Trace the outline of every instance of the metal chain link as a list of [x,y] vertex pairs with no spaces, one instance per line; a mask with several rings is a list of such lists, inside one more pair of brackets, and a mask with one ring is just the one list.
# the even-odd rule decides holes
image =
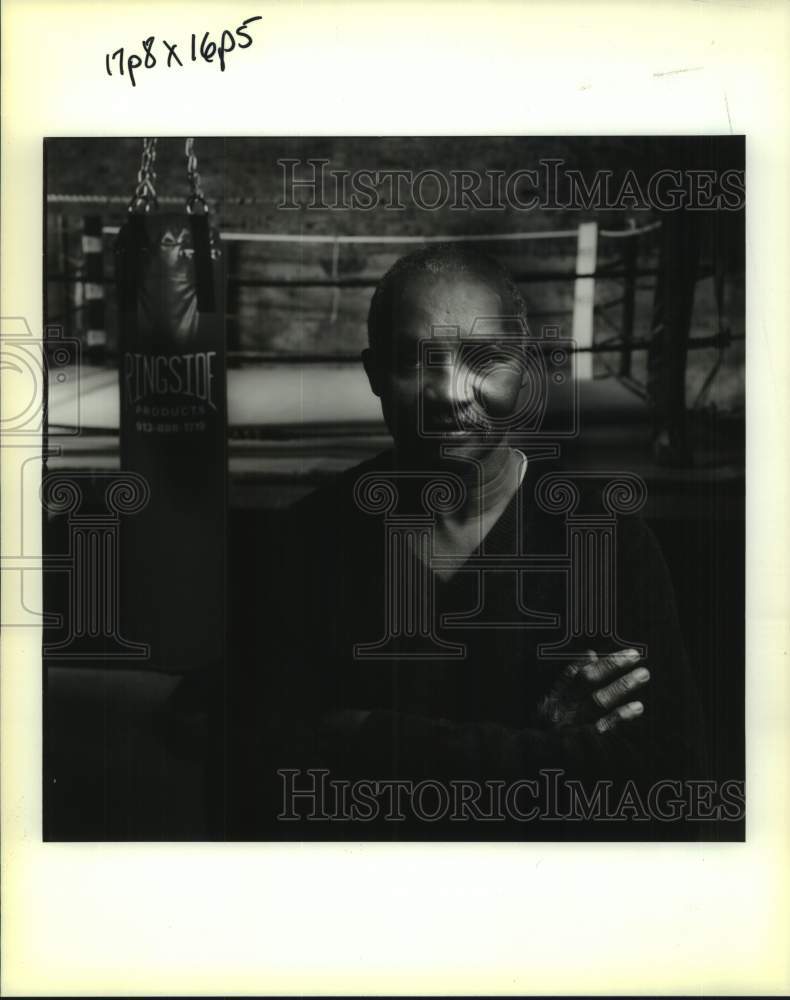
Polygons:
[[187,171],[190,193],[186,202],[186,210],[189,215],[197,210],[207,213],[208,208],[205,196],[202,189],[200,176],[198,172],[198,162],[194,150],[194,138],[187,138],[185,145],[185,154],[187,161]]
[[[156,173],[154,169],[156,157],[156,138],[144,138],[140,166],[137,177],[137,184],[128,207],[130,213],[143,212],[147,213],[158,207],[158,199],[155,188]],[[194,149],[194,138],[187,138],[185,146],[185,154],[187,161],[187,172],[189,187],[189,194],[186,201],[186,210],[190,215],[197,211],[208,213],[208,208],[206,198],[202,188],[197,159]]]
[[156,138],[144,138],[141,162],[137,177],[137,184],[128,208],[129,213],[143,212],[147,213],[153,208],[159,207],[155,187],[156,174],[154,168],[156,157]]

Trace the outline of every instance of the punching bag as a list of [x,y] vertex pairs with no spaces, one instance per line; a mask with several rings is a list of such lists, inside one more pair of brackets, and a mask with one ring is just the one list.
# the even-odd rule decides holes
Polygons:
[[120,333],[120,450],[122,470],[144,475],[151,493],[147,507],[121,525],[121,618],[125,634],[149,645],[151,669],[180,673],[219,666],[223,663],[225,640],[226,452],[227,433],[225,326],[223,262],[218,235],[210,229],[207,214],[145,212],[133,211],[116,239],[116,264]]

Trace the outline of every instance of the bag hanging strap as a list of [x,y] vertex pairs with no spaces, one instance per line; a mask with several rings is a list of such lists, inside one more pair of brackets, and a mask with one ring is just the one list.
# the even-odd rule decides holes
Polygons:
[[[121,308],[132,310],[134,306],[139,276],[139,250],[149,245],[143,217],[159,207],[155,184],[156,180],[155,166],[157,147],[157,138],[144,138],[140,165],[135,188],[128,206],[129,216],[124,243],[126,258],[119,293]],[[190,219],[190,226],[193,248],[198,312],[214,312],[215,305],[211,239],[208,215],[208,205],[202,188],[193,138],[186,138],[185,151],[189,191],[185,203],[185,210]]]

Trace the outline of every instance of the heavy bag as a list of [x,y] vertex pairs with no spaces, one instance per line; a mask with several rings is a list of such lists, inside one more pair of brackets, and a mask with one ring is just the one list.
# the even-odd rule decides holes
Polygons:
[[180,672],[217,667],[223,663],[225,640],[225,587],[227,432],[225,327],[223,259],[217,234],[210,230],[206,214],[132,214],[119,233],[115,247],[120,331],[120,468],[146,477],[151,497],[143,511],[124,520],[121,527],[121,623],[126,636],[150,645],[149,665],[154,670]]

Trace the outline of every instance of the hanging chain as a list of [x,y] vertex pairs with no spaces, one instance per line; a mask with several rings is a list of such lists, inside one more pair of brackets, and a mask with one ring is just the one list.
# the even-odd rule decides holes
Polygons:
[[[136,188],[127,209],[131,213],[147,213],[154,209],[158,209],[158,199],[155,188],[156,175],[155,168],[157,138],[144,138],[140,167],[138,171]],[[188,214],[201,213],[208,214],[208,207],[198,170],[198,163],[194,148],[194,138],[187,138],[185,147],[189,193],[186,202],[186,210]]]
[[198,162],[194,150],[194,138],[187,138],[185,145],[185,154],[187,161],[187,172],[190,191],[186,204],[186,210],[189,215],[197,211],[208,213],[208,208],[205,196],[202,189],[200,176],[198,172]]
[[154,168],[156,157],[156,138],[144,138],[141,162],[137,177],[137,184],[132,198],[127,209],[130,213],[143,212],[147,213],[153,208],[159,207],[155,187],[156,174]]

